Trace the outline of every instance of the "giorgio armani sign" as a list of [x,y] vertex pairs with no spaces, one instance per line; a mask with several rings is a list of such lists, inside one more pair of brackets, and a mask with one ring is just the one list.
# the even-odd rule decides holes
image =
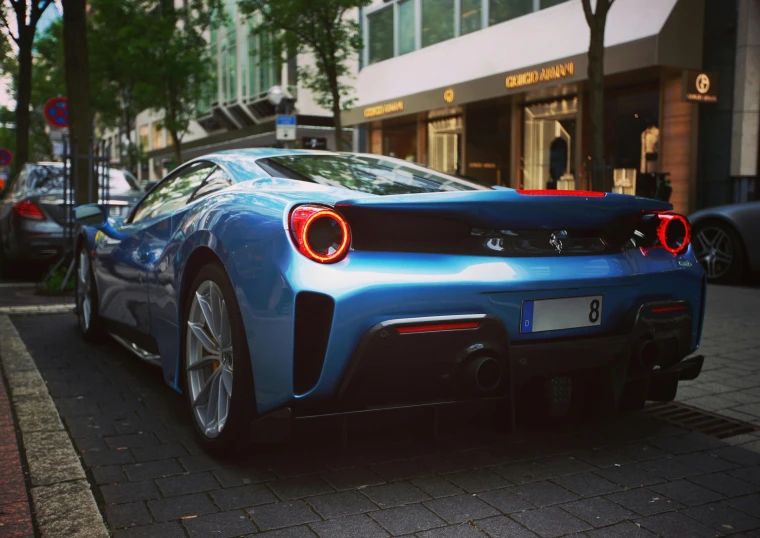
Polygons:
[[683,76],[683,99],[686,101],[701,103],[714,103],[718,101],[718,79],[717,74],[697,71],[684,71]]

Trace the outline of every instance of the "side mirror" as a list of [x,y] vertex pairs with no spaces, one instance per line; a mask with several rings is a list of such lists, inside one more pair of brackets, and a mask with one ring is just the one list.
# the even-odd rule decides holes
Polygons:
[[75,219],[79,224],[100,228],[107,224],[108,220],[108,216],[106,208],[104,206],[97,204],[87,204],[76,208],[75,209]]

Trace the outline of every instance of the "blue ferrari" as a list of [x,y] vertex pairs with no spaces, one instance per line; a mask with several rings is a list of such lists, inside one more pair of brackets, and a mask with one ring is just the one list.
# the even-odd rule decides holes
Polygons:
[[201,443],[210,451],[224,451],[284,432],[295,419],[412,407],[434,408],[482,400],[499,402],[507,416],[536,405],[555,416],[568,412],[573,402],[591,398],[601,409],[640,408],[648,401],[672,401],[680,380],[695,378],[701,372],[703,357],[686,358],[699,347],[705,303],[705,276],[691,249],[689,223],[666,202],[609,193],[577,191],[526,191],[484,186],[406,161],[376,155],[276,149],[251,149],[216,153],[188,162],[157,183],[124,218],[110,217],[105,207],[93,204],[77,207],[77,314],[81,331],[86,340],[109,334],[140,357],[160,365],[166,383],[185,396]]

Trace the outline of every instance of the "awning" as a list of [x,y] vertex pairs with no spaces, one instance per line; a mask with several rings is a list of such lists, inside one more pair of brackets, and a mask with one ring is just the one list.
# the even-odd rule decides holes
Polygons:
[[[355,83],[358,105],[343,114],[344,126],[475,101],[562,84],[577,82],[587,79],[587,54],[590,36],[580,0],[570,0],[564,3],[466,35],[368,66],[359,72]],[[704,0],[616,0],[608,15],[605,37],[605,74],[609,75],[655,66],[664,66],[682,69],[700,69],[702,60]]]

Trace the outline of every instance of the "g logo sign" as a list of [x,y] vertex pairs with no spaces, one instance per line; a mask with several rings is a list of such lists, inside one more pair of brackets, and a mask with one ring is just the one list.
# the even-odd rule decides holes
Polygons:
[[708,92],[710,87],[710,79],[706,74],[702,73],[697,76],[696,81],[696,89],[700,94],[704,94]]
[[453,102],[455,98],[455,93],[453,89],[449,88],[444,91],[443,96],[444,101],[449,104]]

